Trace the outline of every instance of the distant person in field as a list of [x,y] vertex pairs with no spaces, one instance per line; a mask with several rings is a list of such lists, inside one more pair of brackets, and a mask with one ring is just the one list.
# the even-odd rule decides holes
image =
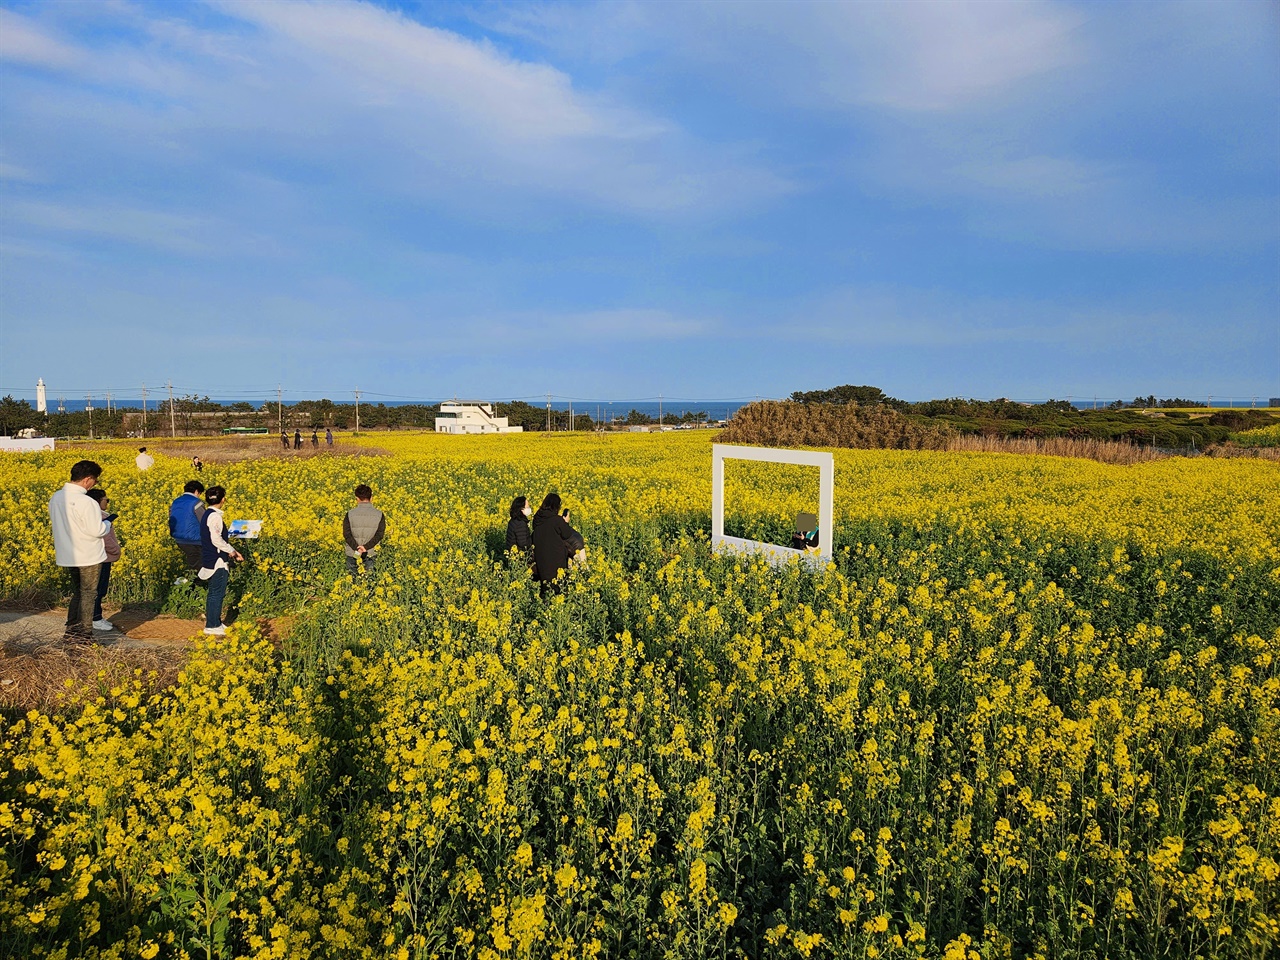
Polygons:
[[302,437],[300,431],[296,429],[294,436],[294,449],[296,450],[301,449],[302,441]]
[[318,432],[314,429],[313,430],[311,441],[313,448],[318,448],[319,442],[318,436]]
[[332,431],[330,428],[327,428],[325,438],[327,446],[332,447],[334,443],[334,439]]
[[200,521],[201,541],[201,567],[197,575],[200,581],[207,585],[205,635],[225,636],[226,630],[221,617],[230,571],[230,560],[243,561],[243,556],[226,540],[226,524],[223,516],[226,494],[225,487],[216,485],[208,488],[205,493],[206,510]]
[[198,480],[193,479],[184,484],[184,492],[171,503],[168,520],[170,536],[174,539],[182,553],[186,567],[190,570],[198,570],[201,565],[201,521],[206,509],[205,505],[201,498],[205,491],[204,485]]
[[[108,590],[112,565],[121,558],[121,548],[113,525],[112,530],[102,539],[106,554],[106,559],[101,566],[94,600],[92,629],[105,632],[114,630],[114,624],[104,618],[102,605]],[[87,490],[87,495],[98,504],[103,519],[107,520],[110,515],[110,501],[103,489],[98,487]]]
[[192,465],[195,472],[200,473],[203,471],[203,463],[200,457],[197,455],[192,457]]
[[531,559],[533,542],[528,519],[534,514],[526,496],[515,497],[510,506],[508,524],[506,529],[505,548],[507,552],[517,547],[526,560]]
[[366,575],[373,572],[377,549],[386,532],[385,515],[371,504],[372,492],[370,485],[360,484],[355,489],[356,506],[346,513],[343,523],[343,535],[348,573],[354,577],[362,570]]
[[569,525],[570,510],[561,508],[561,499],[558,493],[551,492],[546,497],[534,515],[532,537],[535,578],[541,582],[544,595],[568,568],[570,561],[577,552],[585,549],[585,539]]
[[280,436],[282,444],[283,449],[287,451],[289,448],[289,441],[287,435],[283,429],[282,430]]
[[800,550],[816,550],[819,545],[819,538],[817,517],[813,513],[801,512],[796,515],[795,530],[792,536],[791,547]]
[[151,455],[147,453],[147,448],[144,446],[139,448],[139,452],[135,460],[136,467],[140,471],[145,471],[151,468],[154,464],[154,459]]
[[91,640],[93,636],[93,603],[102,566],[107,557],[104,541],[112,529],[111,521],[105,518],[98,504],[86,495],[95,486],[102,471],[101,466],[92,461],[82,460],[71,466],[70,481],[55,493],[48,504],[57,566],[67,570],[71,580],[72,593],[68,608],[64,639]]

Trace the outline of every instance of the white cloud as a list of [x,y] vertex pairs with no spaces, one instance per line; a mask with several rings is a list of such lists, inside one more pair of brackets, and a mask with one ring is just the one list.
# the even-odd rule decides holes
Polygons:
[[[517,59],[490,45],[423,24],[369,3],[340,0],[330,3],[219,3],[228,19],[214,25],[161,18],[132,7],[119,8],[116,38],[95,50],[76,70],[96,87],[67,93],[51,109],[71,115],[93,113],[112,130],[130,130],[122,149],[159,145],[190,162],[198,155],[213,167],[300,166],[336,180],[357,177],[360,188],[434,204],[509,212],[510,205],[552,199],[645,217],[752,209],[794,189],[755,158],[745,147],[708,145],[661,115],[629,108],[613,98],[578,89],[568,74],[549,65]],[[100,91],[146,91],[141,101]]]
[[85,206],[36,201],[16,201],[5,204],[5,220],[22,223],[43,232],[78,234],[113,239],[186,254],[209,252],[210,247],[204,236],[210,223],[202,218],[179,215],[162,211],[133,208],[117,205]]
[[41,68],[60,70],[70,69],[82,64],[84,57],[77,48],[51,35],[30,19],[5,8],[0,8],[0,60]]
[[870,105],[908,111],[949,111],[1017,91],[1028,80],[1078,61],[1083,55],[1074,33],[1084,18],[1070,7],[1047,0],[954,0],[933,2],[785,3],[727,3],[706,0],[676,4],[641,3],[633,1],[582,5],[554,4],[479,8],[475,15],[491,29],[583,60],[621,64],[636,56],[679,59],[707,81],[771,101],[782,100],[800,108],[826,110]]

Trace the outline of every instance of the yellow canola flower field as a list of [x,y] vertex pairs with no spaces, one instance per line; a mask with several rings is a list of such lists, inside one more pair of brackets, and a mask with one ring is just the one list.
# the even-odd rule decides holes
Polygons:
[[[198,641],[176,688],[155,693],[145,677],[74,694],[61,712],[9,718],[0,746],[0,942],[15,957],[276,957],[1265,957],[1280,940],[1280,471],[1268,462],[1173,459],[1130,467],[1011,455],[838,450],[834,562],[821,572],[714,556],[709,549],[710,449],[707,433],[467,437],[381,435],[367,442],[389,455],[261,459],[208,466],[202,480],[228,487],[228,516],[265,521],[230,591],[241,617],[227,638]],[[180,564],[165,527],[167,505],[188,478],[184,461],[165,457],[138,474],[129,447],[95,447],[125,545],[112,596],[179,609],[197,602],[172,585]],[[0,459],[0,598],[59,591],[44,506],[79,453]],[[510,498],[559,490],[590,550],[556,596],[540,597],[523,561],[501,552]],[[796,511],[817,505],[816,471],[736,462],[728,468],[727,532],[786,543]],[[353,581],[343,574],[340,523],[357,482],[370,482],[390,531],[374,577]],[[278,650],[250,623],[288,614],[295,627]]]

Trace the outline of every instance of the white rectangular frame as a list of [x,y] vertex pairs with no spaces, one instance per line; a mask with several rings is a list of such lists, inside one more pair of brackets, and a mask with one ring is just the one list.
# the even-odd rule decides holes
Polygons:
[[[798,559],[815,566],[824,565],[832,559],[834,500],[834,456],[830,453],[721,444],[712,444],[712,548],[716,551],[726,550],[739,553],[761,555],[771,562],[780,563]],[[819,546],[816,553],[795,550],[789,547],[724,535],[724,460],[732,459],[817,467],[820,475],[819,508]]]

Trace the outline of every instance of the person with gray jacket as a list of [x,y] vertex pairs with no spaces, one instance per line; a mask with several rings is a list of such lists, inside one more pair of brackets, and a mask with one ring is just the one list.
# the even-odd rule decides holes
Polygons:
[[372,491],[368,484],[360,484],[354,490],[357,505],[345,514],[343,525],[347,571],[352,577],[356,576],[362,566],[365,574],[373,572],[377,547],[385,535],[385,515],[371,503]]

